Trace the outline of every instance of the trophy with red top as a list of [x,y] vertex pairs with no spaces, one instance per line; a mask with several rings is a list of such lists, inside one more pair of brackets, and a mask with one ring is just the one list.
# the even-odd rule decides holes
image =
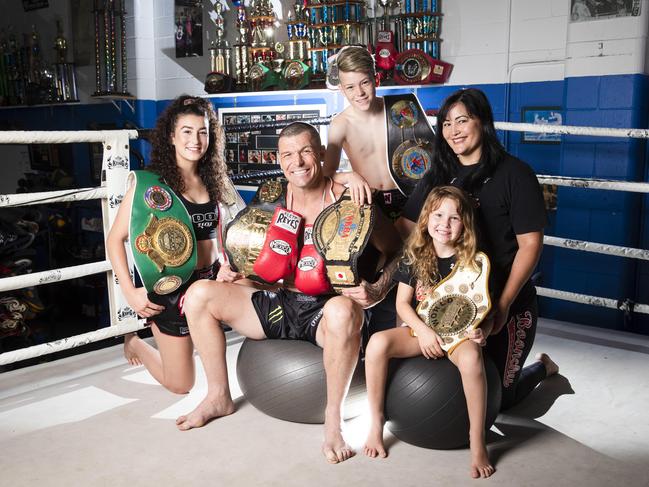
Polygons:
[[395,66],[395,61],[398,53],[395,44],[395,40],[394,33],[390,30],[389,21],[389,10],[399,5],[399,1],[389,0],[377,0],[383,9],[382,25],[382,29],[377,32],[375,55],[375,60],[378,73],[382,81],[387,78]]

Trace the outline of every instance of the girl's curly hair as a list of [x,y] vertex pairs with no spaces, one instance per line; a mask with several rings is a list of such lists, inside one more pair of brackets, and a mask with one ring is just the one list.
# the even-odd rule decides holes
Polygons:
[[443,200],[447,198],[456,202],[458,210],[463,226],[463,232],[454,244],[456,254],[456,265],[467,265],[474,266],[474,260],[477,248],[477,240],[474,219],[473,207],[464,191],[454,186],[439,186],[432,189],[425,201],[415,227],[404,246],[404,262],[411,266],[418,281],[424,286],[434,286],[440,279],[437,258],[432,238],[428,231],[428,223],[430,214],[439,208]]
[[225,184],[227,172],[227,168],[223,158],[225,143],[224,131],[217,119],[212,103],[205,99],[181,95],[168,106],[159,117],[151,138],[152,147],[151,156],[152,162],[147,168],[163,177],[167,184],[175,191],[182,193],[185,189],[185,185],[177,166],[174,147],[171,141],[177,121],[180,116],[188,114],[202,116],[207,116],[209,124],[209,143],[207,151],[198,163],[198,173],[209,194],[210,200],[215,202],[221,200],[226,191]]

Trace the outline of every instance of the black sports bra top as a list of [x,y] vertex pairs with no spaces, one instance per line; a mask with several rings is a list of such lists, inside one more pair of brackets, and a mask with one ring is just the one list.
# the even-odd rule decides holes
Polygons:
[[219,213],[218,206],[215,202],[199,203],[194,203],[189,201],[181,195],[178,194],[186,208],[191,218],[195,235],[197,240],[208,240],[217,238],[218,221]]

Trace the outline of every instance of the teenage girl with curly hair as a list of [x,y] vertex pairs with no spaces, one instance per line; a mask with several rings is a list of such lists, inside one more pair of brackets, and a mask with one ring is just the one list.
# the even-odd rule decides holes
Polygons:
[[107,252],[122,291],[129,305],[140,317],[148,319],[157,345],[157,350],[134,334],[125,336],[124,351],[127,360],[133,365],[143,364],[155,379],[170,391],[177,393],[187,393],[194,384],[195,376],[192,343],[182,308],[184,293],[193,281],[204,278],[231,281],[239,277],[230,267],[221,246],[222,230],[244,204],[226,173],[226,166],[223,158],[224,146],[224,132],[218,121],[212,104],[207,100],[183,95],[171,102],[158,119],[152,137],[151,164],[145,169],[154,173],[174,191],[189,213],[196,238],[197,261],[195,270],[188,282],[171,294],[161,295],[146,291],[144,287],[136,288],[130,278],[124,242],[128,239],[131,209],[134,195],[134,187],[127,190],[107,239]]

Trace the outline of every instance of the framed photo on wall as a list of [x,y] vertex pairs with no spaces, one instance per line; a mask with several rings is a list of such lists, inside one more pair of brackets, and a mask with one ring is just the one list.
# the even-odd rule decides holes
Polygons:
[[570,20],[573,22],[578,22],[630,16],[639,16],[641,12],[641,0],[571,0],[571,7]]
[[[521,123],[552,125],[563,125],[563,117],[561,107],[522,107]],[[536,143],[557,144],[561,142],[561,134],[551,133],[529,132],[521,132],[521,143]]]
[[[245,132],[228,132],[228,125],[247,123],[256,123],[306,119],[324,117],[326,113],[326,105],[294,105],[282,107],[247,107],[219,108],[218,113],[220,121],[226,132],[226,162],[230,170],[234,173],[251,173],[273,169],[278,167],[277,143],[278,135],[282,128],[273,127]],[[323,143],[327,140],[327,125],[322,125],[318,127]]]

